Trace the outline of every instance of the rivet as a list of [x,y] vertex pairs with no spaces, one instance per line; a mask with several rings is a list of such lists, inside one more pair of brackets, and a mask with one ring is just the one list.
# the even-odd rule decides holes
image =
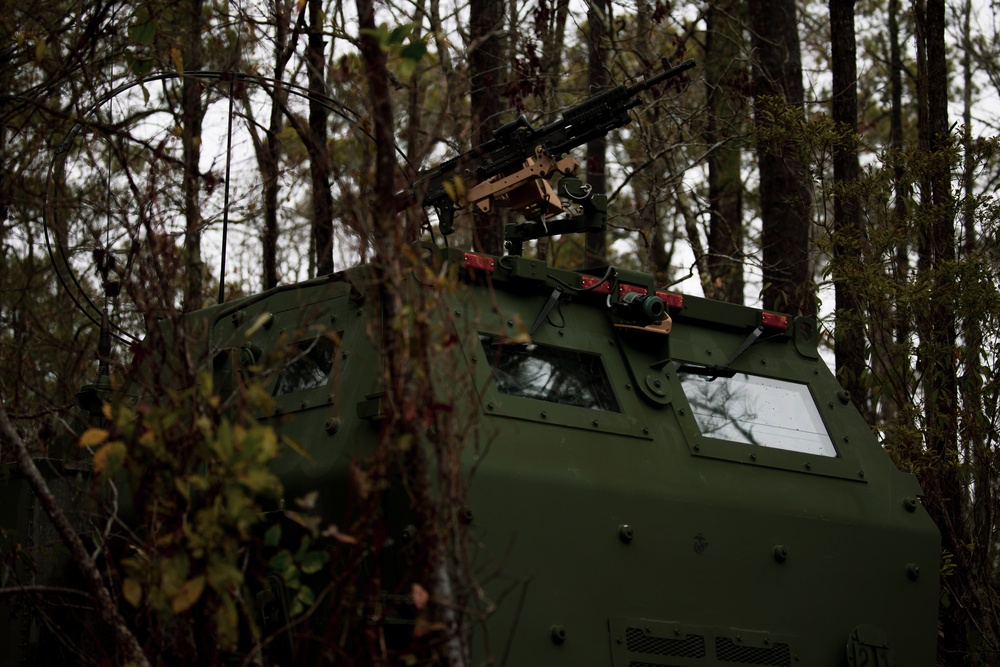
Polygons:
[[460,515],[460,519],[462,523],[467,525],[471,523],[473,519],[473,512],[470,506],[464,506],[461,510]]
[[331,324],[336,322],[337,318],[336,315],[332,315],[329,317],[329,321]]
[[865,475],[864,471],[858,471],[858,477],[862,479],[866,476]]
[[843,438],[843,442],[845,443],[849,443],[849,436],[844,436]]
[[598,419],[597,421],[596,419],[592,421],[592,423],[593,427],[597,428],[599,425]]
[[508,319],[506,323],[508,327],[512,327],[514,324],[513,320],[509,319]]
[[644,435],[648,435],[649,433],[650,432],[648,427],[644,427],[642,428],[642,432]]
[[751,453],[749,456],[750,461],[754,461],[754,463],[757,459],[757,458],[756,454]]
[[626,544],[631,542],[634,538],[634,531],[632,527],[627,524],[623,524],[619,526],[618,534],[621,541]]
[[454,315],[457,317],[461,317],[461,310],[457,309],[454,310]]
[[785,562],[788,558],[788,552],[787,548],[783,545],[774,545],[773,552],[773,556],[776,561],[780,563]]
[[341,358],[344,360],[348,359],[349,355],[349,352],[347,351],[343,351],[341,354]]
[[911,512],[915,512],[919,503],[915,497],[906,497],[903,501],[903,505],[907,511]]
[[566,641],[567,635],[567,631],[563,626],[557,625],[553,625],[550,630],[550,636],[553,642],[557,644],[562,644]]
[[654,387],[659,388],[663,387],[662,386],[662,382],[658,379],[656,380],[654,380],[653,383]]
[[487,407],[488,410],[492,410],[494,409],[494,405],[492,402],[488,402],[486,407]]
[[765,359],[761,359],[760,362],[762,366],[766,366],[767,364],[767,360]]
[[630,391],[632,388],[632,387],[631,383],[627,383],[624,385],[625,389]]
[[547,417],[547,412],[543,411],[540,412],[540,416],[542,419],[546,419]]
[[685,409],[681,408],[678,412],[680,416],[684,416],[686,413]]
[[706,348],[705,353],[706,351],[706,355],[711,356],[712,354],[712,349],[710,348]]
[[557,335],[560,336],[564,336],[565,334],[565,332],[561,329],[557,331]]
[[920,575],[920,570],[919,566],[915,563],[908,563],[906,566],[906,571],[908,578],[914,581],[918,579]]
[[811,463],[807,462],[804,465],[804,469],[808,471],[811,470]]
[[700,445],[696,444],[692,447],[695,452],[699,452],[700,450]]
[[331,435],[336,434],[339,430],[342,424],[342,420],[339,418],[330,418],[326,420],[325,427],[326,432]]

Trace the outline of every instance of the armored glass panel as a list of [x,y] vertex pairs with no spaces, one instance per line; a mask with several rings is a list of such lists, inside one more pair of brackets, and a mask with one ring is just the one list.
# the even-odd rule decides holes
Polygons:
[[498,390],[503,394],[604,411],[621,412],[599,354],[535,344],[525,345],[505,343],[499,338],[488,336],[480,336],[487,357],[490,361]]
[[299,342],[293,350],[293,356],[279,376],[274,389],[274,396],[280,396],[286,394],[326,386],[333,365],[334,345],[328,338],[322,337],[317,339]]
[[741,373],[726,377],[711,373],[679,372],[679,377],[701,433],[708,437],[746,444],[836,458],[837,452],[827,431],[807,385]]

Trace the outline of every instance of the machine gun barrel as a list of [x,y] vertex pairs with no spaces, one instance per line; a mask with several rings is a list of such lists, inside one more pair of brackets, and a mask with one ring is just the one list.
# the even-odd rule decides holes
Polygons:
[[458,208],[475,202],[464,195],[478,185],[491,179],[510,175],[541,154],[556,160],[571,150],[630,122],[629,110],[639,103],[638,94],[693,67],[695,60],[689,60],[673,67],[663,58],[664,71],[649,77],[644,76],[630,86],[622,85],[598,94],[565,111],[560,119],[536,130],[523,116],[498,128],[490,139],[477,148],[449,160],[422,174],[410,191],[397,195],[397,206],[401,209],[419,199],[418,193],[423,192],[423,205],[436,207],[440,229],[446,235],[452,233],[454,212]]

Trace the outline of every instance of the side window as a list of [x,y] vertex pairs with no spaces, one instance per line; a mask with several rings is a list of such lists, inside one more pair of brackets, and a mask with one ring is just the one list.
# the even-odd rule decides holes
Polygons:
[[597,410],[616,412],[621,411],[602,361],[599,355],[581,351],[537,344],[523,345],[505,343],[496,336],[481,335],[480,339],[491,366],[498,391],[502,394]]
[[326,386],[333,366],[334,344],[329,338],[322,336],[315,339],[300,342],[291,348],[288,363],[281,371],[275,384],[273,395],[278,396]]
[[683,367],[678,370],[678,376],[702,436],[743,444],[753,445],[827,457],[837,457],[838,453],[828,433],[808,386],[804,384],[743,373],[732,373],[730,377],[718,374],[686,372]]

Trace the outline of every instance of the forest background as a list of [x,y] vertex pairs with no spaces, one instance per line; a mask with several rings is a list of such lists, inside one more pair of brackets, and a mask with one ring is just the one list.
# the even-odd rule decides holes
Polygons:
[[[429,228],[418,209],[397,214],[393,195],[414,181],[419,170],[485,141],[493,130],[523,113],[536,128],[592,94],[691,57],[698,67],[646,94],[630,125],[580,150],[587,181],[610,196],[608,233],[548,238],[525,252],[565,267],[606,262],[655,274],[659,286],[795,314],[820,315],[835,371],[897,465],[917,475],[943,537],[939,665],[996,664],[1000,657],[1000,599],[997,595],[997,416],[1000,313],[997,184],[1000,177],[1000,33],[995,2],[944,0],[620,2],[545,0],[506,4],[498,0],[386,2],[322,0],[136,2],[41,0],[30,8],[5,0],[0,20],[0,388],[6,458],[19,442],[40,453],[66,424],[82,380],[95,376],[102,310],[116,326],[116,360],[159,319],[373,259],[389,266],[402,247]],[[192,579],[166,589],[161,602],[132,575],[99,574],[93,583],[139,607],[165,605],[178,614],[210,603]],[[464,215],[452,244],[500,254],[504,215]],[[212,623],[235,632],[235,611],[219,592]],[[50,247],[64,247],[78,283],[50,257]],[[126,455],[95,440],[105,459]],[[59,284],[65,281],[84,307],[78,310]],[[128,624],[118,618],[119,639],[128,647]],[[220,278],[223,224],[228,258]]]

